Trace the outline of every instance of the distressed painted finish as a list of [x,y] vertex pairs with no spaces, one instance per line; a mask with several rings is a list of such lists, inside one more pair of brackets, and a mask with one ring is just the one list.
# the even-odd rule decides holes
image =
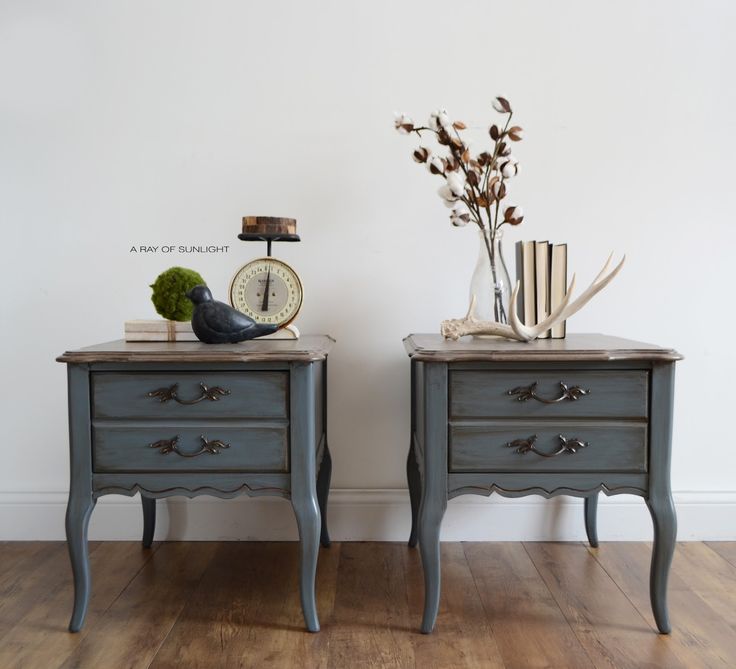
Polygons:
[[87,542],[87,535],[89,520],[96,502],[92,489],[92,458],[90,416],[90,394],[87,368],[80,366],[68,366],[68,384],[70,400],[69,411],[70,471],[70,490],[65,522],[67,542],[72,568],[74,584],[74,600],[73,611],[69,626],[69,631],[76,632],[80,630],[86,617],[91,587],[91,578]]
[[[92,375],[93,415],[94,419],[165,418],[185,419],[204,418],[287,418],[288,372],[253,371],[248,376],[232,372],[218,373],[169,373],[160,374],[100,372]],[[175,385],[176,399],[168,399],[167,393],[149,394],[171,389]],[[212,391],[211,400],[203,391],[202,384]]]
[[[670,486],[670,460],[675,361],[682,358],[676,351],[600,335],[570,335],[567,340],[544,340],[526,344],[486,339],[446,342],[436,335],[412,335],[404,339],[412,367],[412,401],[411,440],[407,463],[407,476],[412,506],[412,530],[408,544],[419,543],[425,577],[425,603],[421,629],[425,634],[433,630],[438,608],[440,587],[439,538],[441,522],[448,499],[464,494],[490,495],[493,491],[512,498],[536,493],[547,498],[563,494],[584,498],[586,532],[591,546],[598,546],[597,519],[598,494],[633,494],[643,497],[653,517],[654,537],[650,582],[652,608],[660,633],[670,633],[665,590],[676,537],[676,521]],[[560,448],[559,434],[587,442],[587,446],[545,458]],[[534,392],[549,403],[531,397],[521,403],[508,395],[508,391],[535,383]],[[592,391],[588,395],[552,402],[563,389],[560,382]]]
[[676,541],[677,526],[675,509],[671,491],[670,471],[671,467],[671,448],[675,370],[673,364],[655,364],[652,370],[652,412],[650,450],[651,466],[647,503],[654,524],[654,539],[650,579],[650,599],[656,623],[662,633],[669,633],[671,629],[667,605],[667,584]]
[[423,473],[422,490],[418,520],[418,531],[419,545],[424,573],[425,595],[425,603],[421,629],[423,633],[432,632],[439,607],[441,581],[440,566],[440,529],[447,503],[447,431],[446,426],[447,404],[447,364],[435,363],[427,366],[424,376],[423,403],[424,408],[423,415],[425,423],[424,466],[419,470]]
[[144,548],[149,548],[152,546],[156,520],[156,499],[142,495],[141,497],[143,516],[143,533],[142,544]]
[[[211,345],[200,342],[127,342],[123,340],[116,340],[66,352],[57,358],[58,362],[81,364],[144,363],[179,363],[184,359],[189,364],[207,363],[211,364],[275,362],[280,363],[325,361],[334,341],[328,335],[303,335],[297,340],[270,340],[258,339],[232,344]],[[154,366],[148,370],[156,370]]]
[[315,485],[316,475],[315,454],[317,450],[317,443],[315,437],[315,423],[316,419],[313,363],[294,363],[291,378],[292,463],[291,482],[291,501],[297,522],[301,545],[300,593],[302,608],[307,628],[311,632],[318,632],[320,628],[316,607],[315,592],[315,582],[320,535],[321,517]]
[[[141,423],[95,424],[93,431],[93,467],[95,473],[116,472],[201,472],[205,471],[274,472],[288,472],[288,421],[282,424],[260,423],[230,423],[198,421],[194,424],[181,425],[181,421],[167,420],[165,425],[149,426]],[[163,452],[175,440],[175,450]],[[213,452],[205,449],[205,440]]]
[[609,362],[642,361],[647,364],[655,361],[673,362],[683,358],[677,351],[654,345],[602,334],[576,334],[569,334],[563,339],[544,339],[531,342],[521,342],[497,338],[482,338],[464,337],[457,341],[447,340],[438,334],[411,334],[404,339],[404,345],[408,355],[414,359],[427,362],[449,362],[456,363],[461,361],[518,362]]
[[[562,418],[646,418],[648,406],[648,375],[646,371],[636,370],[622,371],[613,377],[607,371],[593,371],[576,369],[568,370],[561,369],[553,371],[485,371],[457,370],[450,373],[451,416],[455,418]],[[584,392],[576,399],[557,399],[564,396],[561,382],[569,389],[579,388]],[[523,389],[528,389],[535,385],[535,398],[524,399]],[[513,395],[508,391],[518,391]]]
[[[647,424],[609,421],[590,423],[563,419],[550,425],[540,424],[527,420],[468,423],[449,422],[449,467],[451,472],[476,471],[507,472],[646,472]],[[567,439],[578,439],[587,444],[574,452],[566,451],[548,458],[538,453],[550,455],[561,451],[560,434]],[[518,452],[525,448],[525,443],[533,445],[534,451]]]
[[[157,343],[131,345],[115,342],[64,354],[59,360],[68,364],[71,483],[66,519],[67,540],[75,584],[74,606],[69,629],[78,632],[83,626],[89,601],[91,582],[87,545],[87,526],[97,498],[106,494],[142,495],[143,545],[150,548],[155,533],[156,499],[177,495],[189,497],[205,494],[223,497],[273,495],[291,499],[300,535],[300,594],[307,630],[319,631],[315,594],[315,576],[320,542],[329,545],[326,515],[332,461],[327,443],[326,358],[332,341],[327,337],[305,337],[298,346],[287,342],[258,342],[256,346],[241,345],[205,348]],[[191,404],[162,403],[146,394],[157,387],[168,388],[177,382],[185,403],[204,385],[208,387],[228,383],[231,394]],[[170,440],[177,435],[177,451],[162,452],[166,444],[151,448],[150,443]],[[203,448],[202,434],[210,445],[199,455],[187,458]]]
[[591,547],[598,548],[597,519],[598,497],[598,492],[585,498],[584,503],[584,513],[586,534]]

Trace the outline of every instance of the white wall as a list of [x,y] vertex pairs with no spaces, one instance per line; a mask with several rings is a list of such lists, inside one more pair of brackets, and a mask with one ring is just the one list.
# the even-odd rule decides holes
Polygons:
[[[344,520],[342,536],[392,538],[409,516],[401,494],[408,433],[408,364],[400,340],[411,331],[436,331],[441,319],[463,313],[476,250],[475,231],[451,228],[435,190],[439,183],[409,159],[413,142],[391,128],[394,109],[422,118],[440,105],[478,130],[478,144],[491,117],[490,101],[499,92],[509,97],[528,136],[516,151],[525,169],[513,188],[528,217],[513,239],[549,238],[570,243],[571,266],[583,281],[591,279],[611,248],[629,255],[624,273],[569,324],[572,331],[600,331],[675,347],[687,356],[678,371],[673,476],[674,491],[700,510],[681,526],[683,537],[736,536],[736,453],[732,418],[736,361],[726,351],[735,322],[728,285],[735,241],[733,179],[736,172],[735,5],[727,0],[706,2],[561,0],[557,2],[181,2],[36,2],[5,0],[0,5],[0,204],[3,298],[1,313],[3,465],[0,469],[0,537],[60,536],[67,471],[65,369],[53,359],[64,350],[120,337],[124,319],[154,316],[147,286],[160,271],[176,263],[198,269],[222,299],[234,269],[260,250],[235,239],[243,214],[296,216],[303,243],[278,247],[277,252],[300,271],[307,289],[301,331],[331,333],[338,341],[331,362],[330,437],[334,460],[335,515],[358,499],[374,516]],[[232,244],[227,256],[130,255],[131,244]],[[137,530],[138,510],[117,500],[98,512],[120,521],[104,531],[120,537]],[[544,505],[515,503],[526,538],[540,536]],[[621,505],[606,510],[611,536],[638,536]],[[468,511],[452,537],[477,536],[481,512]],[[205,528],[190,522],[178,535],[201,536]],[[569,537],[580,531],[561,524],[556,536]],[[497,528],[508,527],[510,516],[499,515]],[[258,536],[272,536],[266,522]],[[706,319],[720,323],[711,334]],[[233,535],[254,536],[246,527]]]

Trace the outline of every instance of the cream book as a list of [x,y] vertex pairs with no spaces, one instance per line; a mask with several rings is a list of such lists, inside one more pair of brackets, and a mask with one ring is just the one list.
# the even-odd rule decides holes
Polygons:
[[152,319],[148,320],[134,320],[126,321],[124,325],[125,341],[174,342],[181,341],[192,342],[198,340],[192,329],[190,321],[175,321],[163,319]]
[[[538,241],[533,243],[535,244],[535,260],[536,324],[540,323],[550,314],[550,290],[549,271],[550,245],[548,241]],[[550,331],[548,330],[539,335],[540,339],[550,337]]]
[[[199,340],[192,330],[191,321],[172,321],[164,319],[152,319],[148,320],[134,320],[126,321],[124,325],[125,340],[131,342],[195,342]],[[274,333],[258,339],[292,340],[299,338],[299,330],[293,325],[288,325]]]
[[517,312],[526,326],[536,325],[536,301],[535,278],[535,241],[519,241],[516,245],[516,268],[517,280],[520,286],[518,294]]
[[[552,245],[551,257],[550,280],[550,308],[553,312],[560,304],[566,295],[567,285],[567,244]],[[566,334],[566,321],[562,321],[551,327],[551,338],[565,338]]]

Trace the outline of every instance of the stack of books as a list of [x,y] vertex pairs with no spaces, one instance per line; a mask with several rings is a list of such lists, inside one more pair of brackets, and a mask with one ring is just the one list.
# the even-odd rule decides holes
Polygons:
[[192,329],[190,321],[174,321],[163,319],[153,320],[134,320],[126,321],[124,325],[125,340],[129,342],[153,342],[157,341],[170,342],[194,342],[199,341]]
[[[567,244],[552,244],[548,241],[525,241],[516,243],[516,270],[520,288],[518,296],[517,312],[525,325],[534,325],[544,320],[560,303],[566,295],[567,285]],[[566,322],[562,321],[543,333],[539,338],[564,338],[566,334]]]

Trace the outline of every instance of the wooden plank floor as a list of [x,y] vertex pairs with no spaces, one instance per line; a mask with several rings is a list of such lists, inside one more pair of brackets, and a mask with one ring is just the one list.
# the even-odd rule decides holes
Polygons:
[[0,543],[0,667],[37,669],[68,668],[118,669],[213,668],[438,668],[658,668],[736,667],[736,543],[678,543],[671,579],[670,604],[674,632],[669,638],[656,634],[647,596],[650,545],[642,543],[604,543],[596,550],[579,543],[442,543],[443,595],[435,634],[427,636],[417,633],[424,597],[419,552],[397,543],[343,543],[321,550],[318,575],[318,605],[323,632],[305,633],[297,593],[297,545],[293,543],[164,543],[147,550],[132,542],[109,542],[90,544],[93,592],[87,624],[79,635],[65,631],[72,601],[70,569],[62,543]]

